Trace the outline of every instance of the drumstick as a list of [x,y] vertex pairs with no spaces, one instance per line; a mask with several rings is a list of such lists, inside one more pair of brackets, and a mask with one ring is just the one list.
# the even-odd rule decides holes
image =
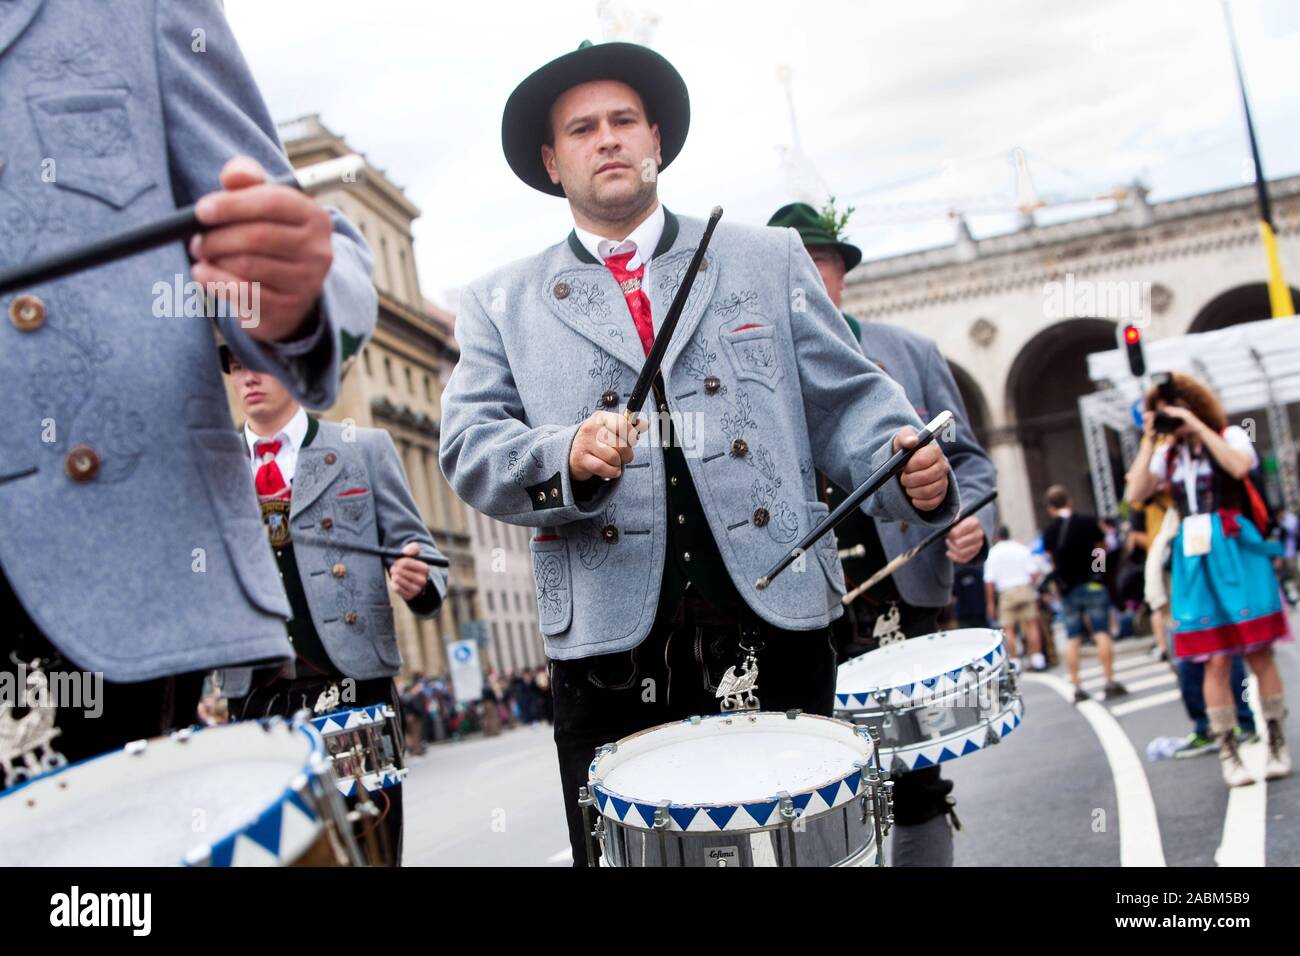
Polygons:
[[[185,240],[209,228],[198,220],[193,204],[158,219],[72,249],[56,253],[39,260],[0,271],[0,295],[58,279],[74,273],[99,267],[156,247]],[[349,155],[309,166],[271,179],[273,184],[294,187],[309,195],[332,185],[356,183],[365,180],[365,160],[357,155]]]
[[945,536],[958,524],[996,499],[998,493],[996,489],[986,494],[947,525],[934,531],[915,546],[891,560],[870,577],[867,581],[855,588],[841,599],[843,604],[848,605],[857,597],[913,559],[918,553],[940,538]]
[[833,511],[826,517],[765,574],[755,581],[756,590],[765,590],[774,578],[803,554],[822,537],[843,521],[845,517],[865,499],[875,493],[889,481],[901,473],[912,456],[935,439],[938,433],[953,421],[953,412],[945,410],[924,426],[921,432],[917,434],[917,442],[913,447],[900,450],[878,468]]
[[395,559],[406,557],[414,559],[435,567],[449,568],[449,560],[445,557],[427,557],[419,554],[409,555],[398,549],[392,549],[309,535],[296,534],[292,537],[296,542]]
[[631,392],[624,414],[628,424],[633,424],[650,391],[655,376],[659,373],[663,359],[681,315],[715,228],[723,213],[721,206],[715,206],[711,211],[702,238],[691,259],[658,333],[654,337],[653,343]]

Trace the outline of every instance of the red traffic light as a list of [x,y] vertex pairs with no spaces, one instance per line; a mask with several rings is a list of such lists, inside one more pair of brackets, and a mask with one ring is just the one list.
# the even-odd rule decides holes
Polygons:
[[1125,325],[1121,331],[1130,372],[1135,377],[1140,378],[1146,373],[1146,366],[1140,328],[1133,325]]

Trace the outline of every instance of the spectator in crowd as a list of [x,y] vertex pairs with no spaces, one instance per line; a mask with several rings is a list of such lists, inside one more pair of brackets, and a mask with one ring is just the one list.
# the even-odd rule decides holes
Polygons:
[[1239,754],[1238,719],[1231,682],[1232,658],[1244,655],[1258,682],[1261,714],[1267,729],[1266,780],[1288,776],[1292,767],[1282,731],[1286,712],[1283,687],[1272,649],[1275,643],[1289,638],[1289,625],[1271,563],[1282,549],[1263,538],[1270,517],[1249,475],[1259,465],[1252,441],[1242,427],[1230,426],[1218,398],[1200,380],[1177,372],[1148,391],[1141,448],[1128,476],[1130,501],[1143,501],[1163,485],[1170,489],[1180,525],[1172,541],[1172,591],[1174,655],[1204,664],[1203,691],[1211,736],[1217,741],[1223,779],[1230,788],[1256,782]]
[[1090,699],[1081,686],[1079,671],[1081,648],[1084,638],[1090,635],[1096,647],[1105,680],[1104,696],[1108,699],[1127,694],[1126,688],[1113,677],[1113,644],[1110,629],[1111,601],[1101,578],[1105,569],[1105,534],[1094,517],[1074,514],[1069,493],[1062,485],[1053,485],[1045,494],[1045,505],[1052,519],[1043,533],[1044,548],[1053,560],[1053,576],[1061,592],[1061,601],[1068,639],[1066,651],[1067,665],[1076,703]]
[[998,529],[996,542],[990,549],[984,563],[983,577],[988,620],[997,620],[1004,631],[1010,657],[1021,658],[1017,643],[1017,628],[1021,631],[1031,670],[1042,671],[1047,669],[1039,626],[1036,562],[1028,547],[1012,539],[1009,529],[1003,525]]
[[539,703],[539,718],[549,724],[553,723],[553,702],[550,687],[549,667],[542,666],[537,668],[535,675],[535,682]]
[[481,707],[484,732],[486,736],[495,736],[500,733],[502,726],[502,694],[501,683],[494,669],[489,668],[487,677],[483,684],[483,694],[481,700]]

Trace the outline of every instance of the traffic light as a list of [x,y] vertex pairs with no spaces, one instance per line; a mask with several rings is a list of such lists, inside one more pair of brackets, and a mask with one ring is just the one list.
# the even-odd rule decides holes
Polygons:
[[1139,378],[1145,375],[1146,367],[1141,335],[1141,331],[1135,325],[1128,325],[1123,328],[1122,337],[1130,371],[1134,377]]

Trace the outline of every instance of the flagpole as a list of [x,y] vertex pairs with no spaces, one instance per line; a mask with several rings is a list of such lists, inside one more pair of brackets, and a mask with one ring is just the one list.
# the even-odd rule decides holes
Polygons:
[[1255,183],[1260,217],[1259,226],[1261,238],[1268,261],[1269,273],[1268,288],[1272,314],[1275,319],[1296,315],[1290,289],[1282,272],[1266,181],[1247,94],[1242,66],[1236,39],[1228,0],[1221,0],[1224,15],[1239,88],[1255,172]]

